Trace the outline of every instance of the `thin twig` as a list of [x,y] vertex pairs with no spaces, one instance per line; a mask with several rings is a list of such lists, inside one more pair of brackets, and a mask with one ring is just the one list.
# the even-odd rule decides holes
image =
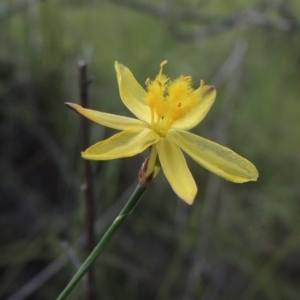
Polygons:
[[[84,160],[85,178],[84,188],[85,202],[85,221],[86,243],[86,252],[87,256],[93,251],[95,244],[94,223],[95,209],[94,198],[93,175],[91,164],[89,160]],[[87,66],[86,62],[81,60],[78,64],[79,70],[79,79],[80,101],[83,107],[88,107],[88,87],[91,82],[87,75]],[[95,300],[95,295],[94,272],[92,266],[87,273],[86,282],[86,300]],[[85,118],[81,117],[81,149],[84,150],[89,147],[89,121]]]
[[137,205],[140,200],[145,192],[148,186],[147,182],[145,183],[139,183],[128,201],[124,207],[108,229],[97,245],[92,252],[84,262],[68,284],[58,297],[57,300],[66,300],[72,292],[76,286],[87,272],[110,241],[127,218],[132,212]]
[[46,267],[36,276],[35,276],[14,294],[7,298],[7,300],[20,300],[29,299],[29,298],[32,294],[33,293],[44,284],[58,272],[62,267],[66,265],[67,261],[66,257],[60,256]]

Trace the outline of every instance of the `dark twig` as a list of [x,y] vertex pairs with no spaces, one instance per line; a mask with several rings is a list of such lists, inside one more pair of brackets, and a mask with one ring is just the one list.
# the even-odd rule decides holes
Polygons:
[[[95,211],[94,198],[93,174],[90,161],[84,159],[85,182],[83,186],[85,197],[85,222],[86,244],[86,249],[87,257],[93,250],[95,245],[94,222],[94,215]],[[87,76],[87,65],[85,61],[79,61],[78,65],[79,69],[79,79],[80,101],[83,107],[88,107],[88,87],[92,80]],[[92,266],[87,273],[86,284],[86,300],[94,300],[95,298],[94,271]],[[86,118],[82,117],[81,120],[81,149],[84,150],[89,147],[89,123]]]

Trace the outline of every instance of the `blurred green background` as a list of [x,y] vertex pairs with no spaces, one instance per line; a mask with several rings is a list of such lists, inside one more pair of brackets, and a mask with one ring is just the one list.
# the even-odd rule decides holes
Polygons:
[[[80,154],[79,116],[66,108],[64,102],[79,102],[78,79],[78,60],[83,59],[87,62],[89,74],[94,80],[89,89],[90,107],[97,110],[131,116],[120,100],[113,64],[117,60],[129,67],[141,84],[156,75],[161,61],[169,60],[164,72],[173,78],[182,74],[191,75],[197,86],[201,78],[208,84],[214,84],[218,92],[216,101],[207,117],[193,132],[227,146],[254,163],[260,172],[259,181],[238,185],[220,179],[187,159],[199,189],[194,205],[188,206],[176,197],[163,175],[159,175],[136,209],[95,264],[95,279],[96,299],[179,299],[238,300],[299,299],[300,291],[300,130],[300,2],[296,0],[247,0],[243,1],[227,0],[159,0],[153,1],[131,0],[92,1],[74,0],[1,0],[0,7],[0,283],[0,298],[12,300],[31,299],[55,299],[74,274],[77,265],[84,260],[84,198],[82,185],[84,181],[83,163]],[[92,163],[95,187],[96,240],[98,241],[126,201],[136,184],[138,171],[147,153],[132,158]],[[91,123],[91,144],[110,136],[114,131]],[[76,289],[69,299],[86,299],[83,282]]]

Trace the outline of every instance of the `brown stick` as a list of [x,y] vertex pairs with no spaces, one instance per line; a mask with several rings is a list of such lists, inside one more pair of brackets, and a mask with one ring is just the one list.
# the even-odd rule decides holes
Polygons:
[[[85,181],[84,186],[85,210],[85,242],[86,254],[87,256],[93,251],[95,243],[94,224],[95,207],[94,202],[94,197],[93,174],[91,164],[89,160],[84,160]],[[88,107],[88,86],[92,81],[87,75],[87,66],[86,62],[81,60],[78,64],[79,72],[79,80],[80,102],[83,107]],[[95,300],[96,298],[95,292],[94,275],[94,271],[92,266],[87,273],[86,277],[86,281],[85,300]],[[81,149],[84,150],[89,147],[89,121],[85,118],[81,116]]]

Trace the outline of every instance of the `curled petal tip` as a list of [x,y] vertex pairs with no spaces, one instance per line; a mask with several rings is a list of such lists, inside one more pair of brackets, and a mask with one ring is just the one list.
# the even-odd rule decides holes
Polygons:
[[67,102],[63,103],[69,108],[74,111],[78,113],[79,113],[77,109],[75,108],[79,106],[79,105],[73,103]]
[[257,181],[259,176],[259,174],[257,170],[256,169],[256,173],[250,181]]

